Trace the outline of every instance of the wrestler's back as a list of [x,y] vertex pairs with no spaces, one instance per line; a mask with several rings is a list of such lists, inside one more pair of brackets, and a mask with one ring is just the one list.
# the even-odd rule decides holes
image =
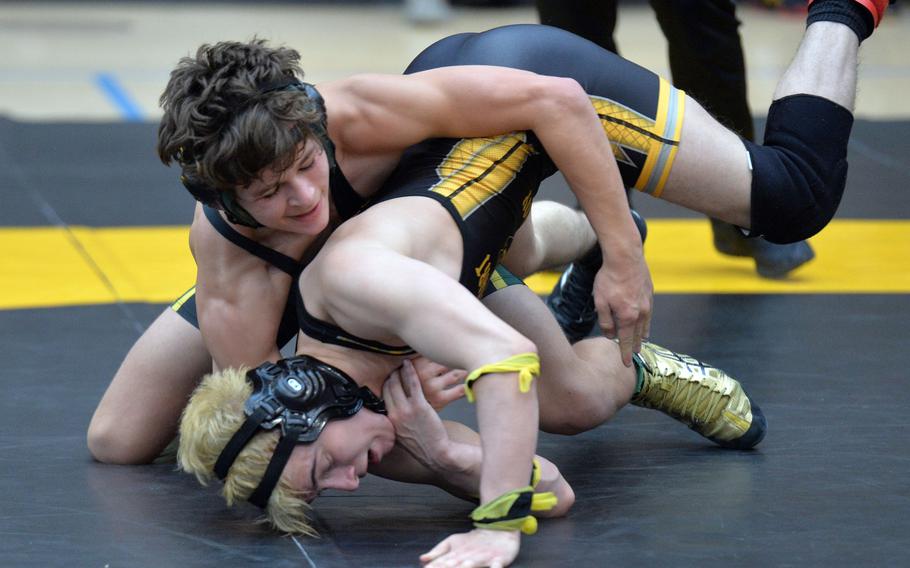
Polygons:
[[574,78],[589,94],[605,97],[622,103],[633,108],[651,109],[656,105],[658,93],[658,76],[651,72],[600,47],[592,42],[560,29],[544,25],[517,24],[497,28],[479,33],[463,33],[447,37],[433,44],[420,53],[405,70],[406,74],[441,67],[460,65],[493,65],[525,70],[544,75]]

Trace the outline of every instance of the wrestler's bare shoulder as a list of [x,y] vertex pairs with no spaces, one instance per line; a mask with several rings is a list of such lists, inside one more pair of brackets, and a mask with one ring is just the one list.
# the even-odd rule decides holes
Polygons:
[[375,193],[397,164],[404,149],[410,145],[408,139],[395,144],[396,135],[376,119],[377,104],[370,96],[368,85],[375,84],[375,75],[359,75],[319,85],[318,88],[325,101],[329,137],[335,145],[335,156],[344,174],[356,192],[365,198]]

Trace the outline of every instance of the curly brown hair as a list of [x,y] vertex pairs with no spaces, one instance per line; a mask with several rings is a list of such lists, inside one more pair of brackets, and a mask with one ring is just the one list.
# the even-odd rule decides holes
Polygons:
[[157,151],[160,158],[167,166],[176,161],[183,169],[183,174],[218,191],[227,192],[250,185],[265,167],[270,166],[279,171],[289,166],[296,157],[303,141],[312,136],[324,119],[322,107],[299,90],[291,89],[268,90],[268,86],[304,77],[299,65],[300,55],[296,50],[284,47],[269,47],[266,40],[255,38],[248,43],[224,42],[202,45],[193,57],[183,57],[172,71],[166,88],[159,101],[164,113],[159,126]]

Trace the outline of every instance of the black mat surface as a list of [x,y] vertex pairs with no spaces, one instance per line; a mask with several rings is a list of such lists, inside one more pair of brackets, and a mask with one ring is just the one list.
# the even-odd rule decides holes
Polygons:
[[[903,434],[910,397],[903,358],[906,341],[900,330],[910,306],[906,296],[660,296],[654,336],[680,350],[698,354],[741,377],[768,417],[771,431],[757,452],[731,452],[716,448],[663,415],[635,408],[624,409],[614,422],[576,438],[542,436],[539,452],[558,462],[580,498],[568,519],[542,522],[537,536],[525,538],[520,565],[527,566],[846,565],[899,565],[908,545],[906,464],[909,456]],[[255,512],[251,506],[227,511],[214,488],[201,489],[192,477],[175,472],[172,466],[113,467],[92,463],[84,447],[84,432],[94,405],[136,333],[115,306],[0,312],[0,345],[6,390],[0,421],[0,487],[4,496],[0,527],[0,564],[7,566],[415,566],[416,555],[449,533],[464,528],[469,505],[433,489],[367,478],[359,494],[325,496],[316,507],[316,525],[324,537],[318,540],[281,537],[249,523]],[[471,410],[461,403],[447,414],[471,421]],[[130,306],[150,322],[155,309]]]
[[[574,439],[542,435],[540,452],[558,462],[579,498],[568,519],[542,522],[538,536],[525,537],[519,566],[902,566],[910,541],[907,423],[910,394],[906,357],[910,295],[666,295],[658,297],[652,335],[657,342],[701,357],[739,376],[768,416],[770,433],[757,452],[721,451],[663,415],[635,408],[623,410],[614,422]],[[469,527],[464,519],[472,506],[433,489],[368,478],[357,495],[328,495],[317,502],[316,519],[322,539],[290,539],[250,524],[253,507],[226,510],[214,487],[205,489],[171,466],[111,467],[91,462],[83,438],[93,408],[130,345],[163,306],[130,304],[0,312],[0,352],[4,392],[0,406],[0,566],[408,566],[446,534]],[[26,125],[0,119],[0,226],[63,224],[107,225],[187,224],[191,203],[171,172],[154,160],[154,125]],[[842,217],[908,217],[907,123],[859,122],[850,182]],[[472,410],[460,403],[446,413],[471,422]],[[545,192],[566,200],[565,188],[554,182]],[[654,208],[662,216],[679,215],[678,208]],[[654,200],[638,198],[647,214]]]

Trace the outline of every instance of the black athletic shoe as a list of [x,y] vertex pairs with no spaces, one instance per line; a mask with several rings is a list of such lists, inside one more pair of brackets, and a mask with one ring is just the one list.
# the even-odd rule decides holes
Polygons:
[[[596,245],[582,257],[567,267],[547,299],[546,303],[569,341],[574,343],[589,336],[598,320],[598,318],[592,294],[595,276],[602,264],[602,253],[599,245]],[[637,211],[632,210],[633,218],[644,243],[647,233],[647,224]]]
[[546,303],[570,343],[574,343],[588,336],[598,320],[592,293],[595,276],[602,263],[602,256],[599,244],[595,246],[581,258],[567,267],[548,297]]
[[712,219],[713,240],[716,250],[724,255],[743,257],[751,257],[755,260],[757,273],[763,277],[771,279],[783,279],[792,271],[813,259],[815,255],[811,246],[805,241],[782,245],[769,242],[761,238],[746,238],[736,226]]

